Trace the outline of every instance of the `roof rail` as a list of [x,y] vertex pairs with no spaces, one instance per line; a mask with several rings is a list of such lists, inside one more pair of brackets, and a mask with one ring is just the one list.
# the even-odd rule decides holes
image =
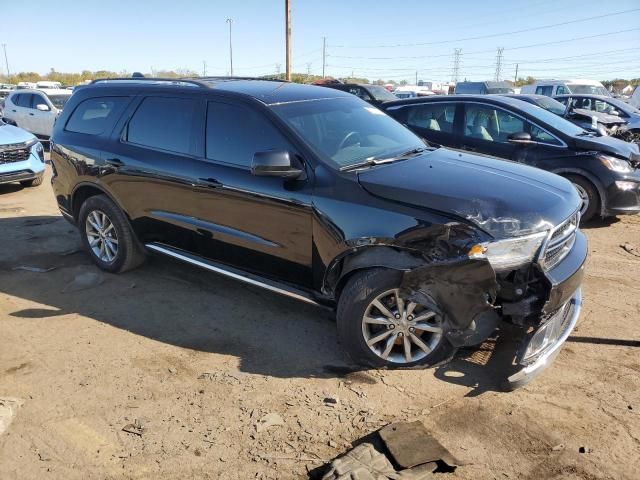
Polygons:
[[198,78],[189,77],[190,80],[235,80],[258,80],[271,81],[288,82],[288,80],[272,77],[267,76],[263,77],[239,76],[206,76],[202,77],[196,77]]
[[90,83],[93,84],[103,82],[115,82],[119,81],[136,82],[166,82],[174,84],[179,83],[186,83],[205,88],[209,88],[211,86],[204,82],[191,78],[173,78],[151,77],[116,77],[112,78],[95,79]]

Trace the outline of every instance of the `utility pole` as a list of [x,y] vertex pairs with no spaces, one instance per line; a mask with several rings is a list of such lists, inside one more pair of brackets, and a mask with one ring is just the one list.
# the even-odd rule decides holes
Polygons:
[[206,61],[203,60],[203,77],[206,77],[207,75],[207,65]]
[[326,57],[326,37],[323,37],[322,56],[322,77],[325,78]]
[[462,49],[458,48],[457,48],[455,49],[454,50],[454,62],[452,76],[452,81],[456,83],[458,82],[460,66],[460,61]]
[[415,85],[418,85],[418,71],[416,71],[415,74]]
[[290,0],[285,0],[285,11],[286,33],[286,80],[291,82],[291,9]]
[[230,63],[230,76],[233,77],[233,60],[232,39],[232,27],[233,19],[229,18],[227,18],[225,22],[229,24],[229,41]]
[[514,79],[514,83],[516,83],[518,79],[518,70],[519,64],[516,64],[515,75]]
[[500,46],[497,50],[496,61],[495,77],[495,81],[500,81],[502,67],[503,53],[504,48]]
[[4,52],[7,75],[8,80],[10,77],[10,72],[9,67],[7,54],[6,49],[6,45],[4,42],[2,45]]

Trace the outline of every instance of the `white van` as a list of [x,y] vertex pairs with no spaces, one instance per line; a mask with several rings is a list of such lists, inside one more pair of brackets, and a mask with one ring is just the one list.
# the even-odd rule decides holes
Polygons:
[[629,100],[629,104],[630,104],[634,107],[640,109],[640,88],[637,87],[639,86],[636,86]]
[[600,82],[586,79],[572,79],[568,80],[541,80],[537,81],[532,84],[522,86],[520,94],[530,94],[543,95],[553,97],[557,95],[570,94],[590,94],[610,96],[609,92],[606,89]]

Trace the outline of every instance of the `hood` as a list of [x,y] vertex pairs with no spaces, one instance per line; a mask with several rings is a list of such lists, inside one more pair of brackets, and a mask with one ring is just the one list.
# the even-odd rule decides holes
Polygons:
[[594,150],[611,154],[618,157],[624,158],[634,163],[640,161],[640,151],[638,145],[634,143],[626,142],[620,139],[609,136],[588,136],[577,136],[573,137],[576,145],[579,149],[586,150]]
[[579,208],[580,200],[576,190],[568,180],[548,172],[509,161],[476,155],[465,154],[441,148],[410,159],[359,171],[358,179],[363,188],[371,194],[394,201],[441,212],[466,219],[496,238],[514,237],[546,230],[564,221]]
[[619,125],[623,125],[627,123],[626,121],[618,116],[608,114],[584,109],[574,109],[569,113],[569,117],[578,118],[586,120],[589,122],[591,122],[592,117],[596,117],[598,123],[608,126]]
[[28,132],[22,129],[8,124],[0,123],[0,147],[4,145],[19,143],[30,141],[36,137]]

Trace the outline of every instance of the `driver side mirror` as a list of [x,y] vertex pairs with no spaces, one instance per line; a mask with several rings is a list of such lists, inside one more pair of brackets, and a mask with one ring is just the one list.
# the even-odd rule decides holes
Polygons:
[[50,109],[48,105],[40,103],[42,104],[36,104],[36,109],[40,111],[50,111]]
[[258,176],[273,176],[288,179],[294,179],[300,177],[304,172],[302,166],[298,160],[287,151],[268,151],[264,152],[258,152],[254,154],[251,166],[251,174]]
[[531,134],[524,132],[520,132],[511,134],[507,137],[507,141],[512,144],[519,145],[532,145],[537,143],[531,139]]

